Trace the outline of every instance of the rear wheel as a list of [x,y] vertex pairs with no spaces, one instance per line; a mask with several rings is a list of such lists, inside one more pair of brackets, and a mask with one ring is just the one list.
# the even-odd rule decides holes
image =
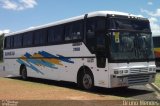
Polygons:
[[21,69],[21,77],[23,80],[27,80],[27,70],[25,66],[24,65]]
[[93,89],[94,83],[93,76],[91,72],[90,71],[86,71],[84,70],[81,74],[80,78],[79,76],[79,81],[78,81],[81,88],[86,89],[84,90],[89,90]]

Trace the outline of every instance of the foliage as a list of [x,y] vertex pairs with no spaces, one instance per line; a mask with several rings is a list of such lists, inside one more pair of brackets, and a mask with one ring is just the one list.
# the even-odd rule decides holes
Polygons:
[[157,73],[155,83],[159,88],[160,86],[160,73]]
[[3,61],[3,44],[4,34],[0,35],[0,61]]

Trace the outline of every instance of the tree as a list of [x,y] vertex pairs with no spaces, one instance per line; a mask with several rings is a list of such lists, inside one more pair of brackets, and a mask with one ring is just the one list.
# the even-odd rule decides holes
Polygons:
[[3,46],[4,34],[1,34],[0,37],[0,61],[4,60],[3,59]]

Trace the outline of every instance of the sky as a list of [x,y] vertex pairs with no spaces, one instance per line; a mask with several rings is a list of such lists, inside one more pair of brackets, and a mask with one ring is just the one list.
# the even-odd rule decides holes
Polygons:
[[160,35],[160,0],[0,0],[0,34],[3,33],[13,32],[41,25],[60,20],[80,15],[95,11],[104,11],[102,10],[116,11],[125,12],[137,15],[141,15],[149,19],[151,24],[151,27],[153,35]]

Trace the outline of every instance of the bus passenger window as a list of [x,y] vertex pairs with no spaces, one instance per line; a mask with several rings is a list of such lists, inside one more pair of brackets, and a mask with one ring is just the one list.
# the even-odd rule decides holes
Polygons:
[[22,47],[22,35],[21,34],[19,35],[14,36],[14,46],[13,44],[14,48],[21,47]]
[[12,37],[6,37],[5,40],[5,48],[9,49],[11,46],[11,39],[10,38]]
[[35,32],[34,44],[36,45],[41,45],[46,43],[46,39],[47,35],[46,30],[38,30],[36,31]]
[[72,40],[71,35],[70,31],[71,33],[71,28],[72,28],[70,24],[68,24],[67,26],[66,24],[65,31],[65,40],[67,41]]
[[71,32],[73,40],[75,40],[82,39],[83,29],[83,25],[81,21],[77,22],[75,22],[72,26],[72,34]]
[[48,33],[48,43],[55,43],[62,42],[63,38],[63,35],[64,31],[62,30],[64,30],[63,26],[56,26],[49,28]]
[[54,37],[54,41],[57,42],[62,42],[63,41],[64,27],[62,26],[57,26],[55,29],[54,34],[55,32]]
[[94,18],[90,18],[92,19],[88,19],[87,24],[87,28],[86,26],[87,32],[86,31],[87,35],[87,45],[91,52],[94,53],[95,52],[96,42],[95,30],[96,28],[96,19]]
[[48,34],[48,43],[54,43],[54,38],[55,32],[53,27],[51,27],[50,29],[49,27]]
[[29,33],[25,33],[23,37],[23,46],[25,47],[32,46],[33,42],[33,33],[31,32],[27,32]]
[[78,22],[74,22],[72,23],[67,25],[65,29],[65,39],[66,41],[73,40],[78,40],[82,39],[83,33],[83,25],[82,21],[76,21]]

